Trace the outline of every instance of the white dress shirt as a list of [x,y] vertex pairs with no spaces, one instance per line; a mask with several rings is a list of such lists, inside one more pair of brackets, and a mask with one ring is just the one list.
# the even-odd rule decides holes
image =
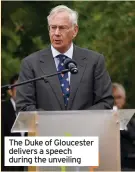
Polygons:
[[[51,49],[53,57],[55,62],[56,68],[58,71],[59,60],[60,59],[55,57],[60,54],[61,54],[63,53],[61,53],[58,51],[51,45]],[[73,55],[73,42],[67,52],[64,53],[63,55],[64,55],[72,59]],[[69,83],[70,81],[71,73],[69,72],[68,71]]]
[[16,107],[15,102],[13,98],[10,98],[10,100],[13,106],[15,113],[16,111]]

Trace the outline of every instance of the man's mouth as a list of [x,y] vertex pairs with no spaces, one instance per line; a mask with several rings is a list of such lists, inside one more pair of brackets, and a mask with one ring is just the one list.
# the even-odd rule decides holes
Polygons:
[[60,43],[62,41],[60,40],[54,40],[55,43]]

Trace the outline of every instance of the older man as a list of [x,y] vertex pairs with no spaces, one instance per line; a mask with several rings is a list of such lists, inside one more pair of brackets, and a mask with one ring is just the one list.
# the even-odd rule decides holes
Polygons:
[[122,109],[125,108],[126,104],[126,92],[124,88],[121,84],[117,83],[113,83],[113,89],[114,103],[118,108],[118,109]]
[[51,77],[46,80],[42,80],[34,82],[21,86],[17,88],[17,98],[16,102],[18,111],[52,110],[77,110],[100,109],[110,109],[113,107],[112,84],[108,73],[105,67],[105,63],[104,56],[96,52],[86,49],[78,47],[73,44],[73,39],[77,36],[78,32],[78,16],[77,12],[65,6],[61,5],[52,9],[48,17],[47,16],[48,22],[49,33],[51,44],[47,49],[44,49],[34,53],[25,58],[22,62],[20,74],[19,78],[19,82],[24,81],[45,75],[59,72],[65,68],[63,62],[65,58],[73,59],[77,64],[78,69],[78,73],[73,75],[69,73]]
[[[13,89],[8,90],[8,93],[10,97],[10,99],[6,100],[1,102],[1,136],[2,134],[1,139],[1,170],[4,171],[23,171],[24,169],[24,167],[18,166],[5,166],[4,163],[4,156],[5,158],[4,149],[4,145],[5,143],[4,138],[7,137],[14,137],[21,136],[21,133],[11,133],[11,130],[16,118],[16,102],[15,104],[16,96],[16,87],[12,88]],[[18,79],[18,74],[15,74],[15,75],[11,77],[10,82],[11,86],[13,84],[16,84]]]
[[[121,165],[122,171],[135,171],[135,115],[134,115],[129,122],[127,126],[127,130],[122,130],[120,131],[121,145]],[[124,88],[121,84],[117,83],[113,83],[113,93],[115,105],[116,105],[118,109],[122,109],[125,108],[126,102],[126,92]]]

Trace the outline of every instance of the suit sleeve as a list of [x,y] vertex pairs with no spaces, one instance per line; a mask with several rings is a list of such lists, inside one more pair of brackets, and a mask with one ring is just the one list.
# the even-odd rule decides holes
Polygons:
[[[30,83],[25,84],[17,87],[16,100],[16,104],[17,112],[24,111],[36,111],[39,110],[35,107],[37,107],[36,103],[36,99],[35,84],[34,82],[30,82]],[[25,59],[22,61],[21,68],[18,81],[19,83],[25,81],[30,80],[28,79],[33,79],[34,77],[34,71],[33,71],[31,66],[29,62],[27,62],[29,61]]]
[[94,88],[93,92],[94,98],[93,106],[92,106],[88,109],[93,110],[108,109],[112,109],[113,107],[114,100],[112,94],[112,85],[110,77],[106,69],[105,64],[104,56],[102,55],[100,55],[98,59],[98,61],[96,65],[95,64],[94,79]]

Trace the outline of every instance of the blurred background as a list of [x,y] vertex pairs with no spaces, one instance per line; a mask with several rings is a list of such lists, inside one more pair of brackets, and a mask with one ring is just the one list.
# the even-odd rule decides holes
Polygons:
[[1,2],[2,8],[2,45],[1,68],[2,85],[9,83],[9,79],[16,73],[19,72],[21,60],[30,54],[41,49],[46,48],[49,44],[49,38],[46,18],[51,8],[57,5],[63,4],[78,11],[79,15],[79,33],[75,41],[75,43],[79,46],[97,51],[105,55],[106,61],[106,65],[112,80],[112,82],[116,82],[120,83],[125,87],[127,95],[127,108],[135,108],[135,2],[131,1],[124,1],[118,2],[114,1],[106,2],[93,1],[89,2],[87,1],[83,2],[79,1],[58,1],[35,1],[31,2],[25,1],[11,2],[9,1]]

